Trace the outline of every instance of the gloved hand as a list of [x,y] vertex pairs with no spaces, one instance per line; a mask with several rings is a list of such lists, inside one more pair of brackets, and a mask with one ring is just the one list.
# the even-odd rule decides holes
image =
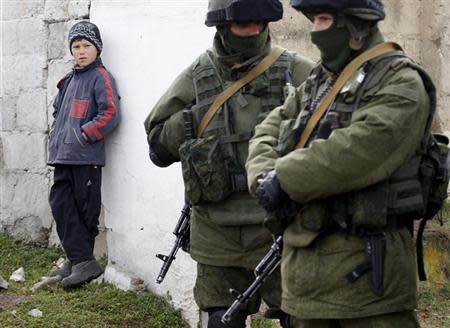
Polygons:
[[297,203],[290,199],[286,200],[288,201],[283,201],[278,208],[277,208],[272,212],[267,212],[266,216],[262,225],[269,230],[273,235],[277,236],[281,235],[294,219],[301,207],[301,205]]
[[289,199],[289,197],[282,189],[276,174],[275,170],[272,170],[267,173],[263,175],[261,179],[258,180],[258,186],[256,189],[256,196],[260,205],[269,212],[272,212],[280,206],[285,200]]

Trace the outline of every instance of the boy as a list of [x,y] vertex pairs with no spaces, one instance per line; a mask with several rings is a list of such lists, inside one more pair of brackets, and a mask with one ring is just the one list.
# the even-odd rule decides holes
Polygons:
[[104,272],[93,256],[95,238],[98,233],[98,219],[101,207],[101,167],[105,165],[105,152],[104,137],[116,127],[120,120],[119,98],[114,80],[104,67],[101,60],[102,42],[98,27],[90,22],[83,21],[76,24],[71,28],[68,38],[70,50],[75,62],[74,69],[57,84],[59,92],[54,102],[54,122],[50,132],[48,150],[48,164],[55,167],[54,174],[54,183],[50,192],[49,201],[56,224],[58,234],[67,257],[62,267],[51,272],[51,276],[61,275],[62,279],[62,287],[66,289],[78,287],[100,276]]

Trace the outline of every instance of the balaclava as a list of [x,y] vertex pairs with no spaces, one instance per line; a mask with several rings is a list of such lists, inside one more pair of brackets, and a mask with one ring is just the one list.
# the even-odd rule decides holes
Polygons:
[[234,35],[231,31],[229,25],[223,25],[217,26],[217,30],[222,42],[223,46],[227,52],[231,55],[241,55],[244,60],[249,59],[253,57],[261,54],[266,48],[267,43],[269,38],[269,29],[267,23],[266,25],[259,35],[243,37]]
[[311,32],[311,42],[316,45],[320,51],[322,63],[327,69],[334,73],[339,73],[347,63],[350,56],[351,56],[352,50],[349,45],[350,38],[350,34],[346,28],[338,27],[336,19],[328,29],[321,31],[317,31]]
[[[311,42],[316,45],[320,51],[322,63],[327,69],[336,74],[337,74],[354,58],[366,50],[369,45],[379,36],[379,31],[376,24],[347,16],[336,16],[333,23],[327,30],[311,32]],[[365,31],[364,37],[360,39],[360,46],[352,49],[351,44],[355,41],[350,31],[349,26],[354,30],[359,31]]]

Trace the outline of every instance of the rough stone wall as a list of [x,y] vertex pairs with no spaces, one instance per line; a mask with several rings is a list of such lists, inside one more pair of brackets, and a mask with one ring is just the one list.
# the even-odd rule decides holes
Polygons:
[[442,125],[442,129],[446,131],[450,131],[450,36],[450,29],[448,24],[450,20],[450,1],[446,0],[434,0],[432,1],[422,1],[422,19],[419,25],[421,28],[420,32],[421,52],[420,60],[433,77],[438,89],[438,101]]
[[1,33],[2,51],[2,66],[0,128],[0,183],[1,189],[0,200],[1,206],[0,229],[18,238],[39,243],[47,243],[52,230],[52,218],[47,199],[50,183],[51,172],[46,165],[46,146],[49,127],[52,123],[52,101],[56,93],[56,81],[70,70],[71,64],[66,38],[68,30],[75,21],[89,16],[90,0],[73,1],[65,0],[23,0],[21,1],[2,1]]

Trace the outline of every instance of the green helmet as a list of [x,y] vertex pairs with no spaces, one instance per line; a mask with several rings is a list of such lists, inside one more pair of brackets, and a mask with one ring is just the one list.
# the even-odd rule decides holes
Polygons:
[[280,0],[209,0],[208,11],[205,23],[208,26],[215,26],[232,22],[242,23],[251,22],[271,22],[280,20],[283,15],[283,8]]
[[385,16],[384,6],[381,0],[290,0],[291,6],[297,10],[307,15],[312,12],[322,11],[322,10],[339,13],[359,18],[360,19],[370,21],[376,21],[383,20]]
[[311,20],[311,14],[322,12],[329,12],[336,15],[336,21],[339,27],[346,27],[350,34],[354,40],[361,40],[367,37],[377,29],[377,23],[385,18],[384,6],[382,0],[289,0],[292,7],[301,12]]

